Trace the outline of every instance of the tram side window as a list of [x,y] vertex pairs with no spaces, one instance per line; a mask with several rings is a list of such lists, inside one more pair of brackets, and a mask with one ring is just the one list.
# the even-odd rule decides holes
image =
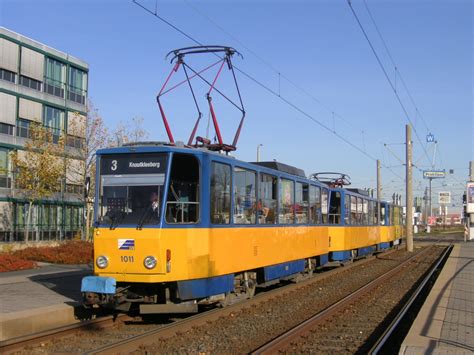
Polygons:
[[374,211],[374,201],[369,201],[369,219],[368,224],[370,225],[374,225],[374,220],[375,216]]
[[341,203],[340,192],[333,192],[335,191],[331,192],[331,193],[329,209],[329,223],[332,224],[338,224],[340,223],[341,211]]
[[328,199],[329,193],[328,189],[324,188],[322,188],[321,193],[321,206],[322,222],[323,224],[327,224],[328,222],[328,211],[329,203]]
[[309,196],[309,186],[306,184],[298,183],[297,181],[296,186],[295,206],[296,218],[296,224],[304,224],[308,223],[308,218]]
[[354,225],[358,224],[357,213],[357,197],[353,196],[351,196],[351,224]]
[[187,223],[197,223],[199,219],[199,175],[199,165],[198,160],[194,156],[186,154],[174,154],[171,169],[166,211],[166,222],[182,224]]
[[234,172],[234,223],[239,224],[255,224],[256,222],[257,207],[256,200],[256,172],[237,167],[235,167]]
[[210,191],[211,223],[218,224],[230,224],[230,215],[231,173],[231,167],[228,165],[215,162],[212,162],[212,166],[210,186]]
[[274,176],[269,175],[265,174],[260,174],[259,194],[258,209],[258,219],[260,224],[275,224],[277,215],[277,203],[278,179]]
[[357,198],[357,224],[360,225],[363,223],[363,210],[362,198],[358,197]]
[[320,224],[321,222],[321,191],[320,187],[315,186],[311,185],[310,188],[310,223],[315,224]]
[[290,180],[284,179],[280,179],[280,188],[279,211],[279,223],[286,224],[294,224],[294,182]]
[[344,222],[346,225],[350,225],[351,207],[351,203],[350,196],[346,194],[344,200],[344,207],[345,211],[344,216]]
[[374,210],[374,225],[378,225],[379,223],[379,201],[375,201]]
[[368,219],[369,215],[368,206],[368,200],[364,199],[362,200],[363,206],[363,211],[362,209],[363,215],[362,224],[364,225],[368,225]]

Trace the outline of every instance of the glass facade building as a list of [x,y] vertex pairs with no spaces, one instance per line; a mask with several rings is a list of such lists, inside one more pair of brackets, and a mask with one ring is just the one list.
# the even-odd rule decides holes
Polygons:
[[54,240],[73,238],[81,235],[83,222],[83,178],[78,173],[85,164],[79,150],[84,146],[89,65],[81,60],[0,26],[0,242],[20,241],[24,239],[25,222],[28,209],[28,205],[15,181],[15,176],[10,158],[11,152],[24,150],[25,143],[30,136],[30,128],[33,123],[40,124],[52,132],[54,141],[58,142],[61,136],[65,137],[65,154],[71,162],[67,167],[58,191],[46,199],[36,202],[31,213],[31,220],[29,241]]

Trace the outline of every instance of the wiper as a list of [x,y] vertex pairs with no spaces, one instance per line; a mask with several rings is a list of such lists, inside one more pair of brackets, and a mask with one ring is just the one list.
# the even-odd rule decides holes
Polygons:
[[109,225],[110,230],[114,230],[117,225],[122,221],[125,216],[125,212],[121,211],[117,211],[111,218],[111,222],[110,227]]
[[137,229],[142,229],[143,225],[151,218],[146,218],[150,215],[152,215],[152,213],[149,213],[153,211],[151,205],[148,207],[147,207],[141,217],[137,226]]

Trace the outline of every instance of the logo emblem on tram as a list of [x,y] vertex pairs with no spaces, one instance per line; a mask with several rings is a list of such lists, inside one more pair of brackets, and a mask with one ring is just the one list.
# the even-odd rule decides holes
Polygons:
[[118,239],[118,246],[119,250],[134,250],[135,246],[135,241],[132,239]]

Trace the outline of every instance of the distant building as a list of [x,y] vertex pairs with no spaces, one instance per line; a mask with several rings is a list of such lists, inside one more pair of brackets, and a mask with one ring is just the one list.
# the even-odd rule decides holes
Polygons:
[[[15,179],[9,155],[12,150],[24,150],[25,143],[29,136],[29,128],[32,122],[37,122],[51,130],[55,139],[64,134],[67,138],[66,155],[72,158],[71,165],[79,169],[84,163],[79,150],[84,143],[84,133],[87,99],[88,63],[0,26],[0,242],[16,241],[24,239],[24,218],[27,207],[15,186]],[[60,188],[61,192],[44,201],[40,201],[33,211],[32,218],[30,241],[72,238],[79,233],[82,225],[83,207],[81,196],[83,182],[77,173],[78,169],[74,171],[68,168]]]

